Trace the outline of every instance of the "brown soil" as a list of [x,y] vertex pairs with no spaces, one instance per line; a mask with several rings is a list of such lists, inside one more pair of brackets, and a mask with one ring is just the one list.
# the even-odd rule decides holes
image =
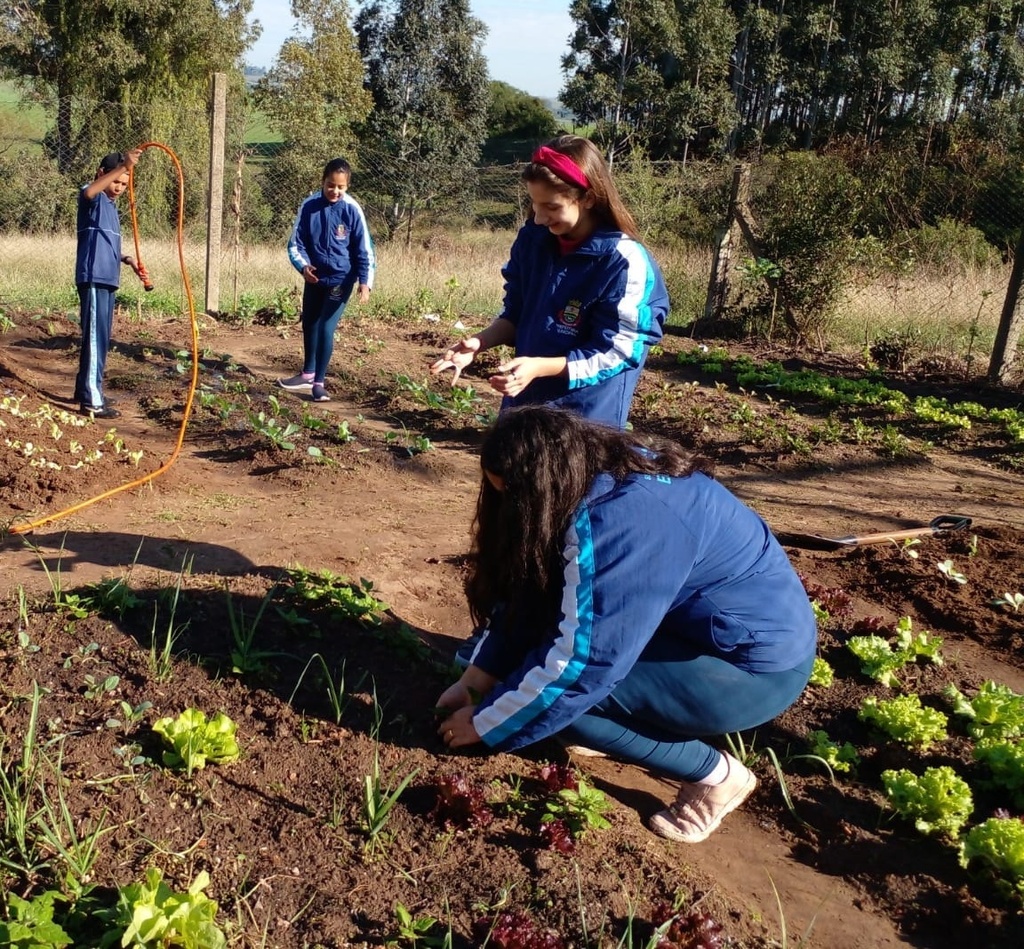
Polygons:
[[[136,880],[153,864],[182,891],[204,869],[233,946],[372,946],[399,939],[394,905],[450,923],[455,947],[485,944],[475,921],[513,911],[561,935],[566,946],[644,946],[667,901],[679,900],[684,918],[711,928],[670,945],[882,947],[1019,946],[1024,936],[1020,910],[958,864],[956,845],[922,835],[887,809],[878,776],[885,768],[951,764],[973,784],[985,776],[952,714],[949,739],[923,754],[886,742],[854,714],[864,696],[888,691],[863,675],[845,645],[858,619],[878,616],[886,629],[902,616],[943,638],[944,665],[911,666],[903,685],[949,714],[942,690],[950,681],[969,694],[988,679],[1024,693],[1024,613],[990,605],[995,596],[1024,590],[1022,449],[983,429],[951,438],[903,426],[911,451],[894,460],[879,440],[821,439],[822,410],[716,385],[673,357],[694,342],[672,335],[650,365],[638,397],[635,428],[674,437],[717,458],[719,477],[779,529],[835,536],[916,526],[943,512],[969,515],[973,527],[901,550],[895,543],[829,552],[790,549],[810,592],[832,608],[820,651],[837,671],[832,688],[810,688],[795,708],[744,740],[761,782],[753,798],[706,843],[684,848],[653,837],[642,821],[673,794],[669,784],[635,767],[589,758],[570,762],[613,801],[610,829],[587,832],[570,856],[546,848],[541,835],[539,762],[567,760],[556,746],[538,746],[525,756],[448,756],[435,735],[431,706],[453,673],[448,660],[469,629],[460,579],[478,478],[475,444],[496,399],[477,378],[479,402],[460,414],[428,401],[447,387],[427,380],[426,365],[456,333],[444,326],[352,317],[335,352],[334,402],[320,406],[273,388],[274,377],[294,372],[300,341],[294,327],[236,326],[203,318],[200,396],[179,458],[155,480],[5,538],[0,549],[4,598],[0,607],[0,721],[3,768],[16,775],[35,682],[41,687],[38,747],[61,766],[78,833],[105,826],[91,880],[101,888]],[[77,356],[76,327],[69,321],[19,313],[0,350],[0,521],[20,529],[157,469],[173,451],[187,388],[190,333],[180,320],[120,321],[106,376],[123,418],[79,427],[38,418],[43,404],[68,410]],[[153,722],[191,707],[228,714],[238,725],[241,759],[185,776],[162,768]],[[349,620],[302,596],[294,567],[373,582],[373,593],[389,607],[379,623]],[[483,791],[495,816],[487,826],[446,828],[433,812],[440,780],[461,775]],[[830,779],[803,755],[813,728],[856,746],[862,760],[855,775]],[[413,775],[373,846],[363,826],[364,786],[376,759],[386,789]],[[1,870],[3,888],[26,896],[60,884],[60,859],[44,847],[35,872]],[[979,390],[942,378],[891,384],[994,404],[1020,405],[1021,394]],[[72,616],[73,596],[109,577],[136,600]],[[252,666],[240,675],[231,624],[256,628]],[[250,412],[296,430],[287,450],[256,431]],[[170,628],[176,636],[173,670],[158,678],[153,653]],[[977,790],[974,822],[1013,805],[994,791]],[[340,723],[329,702],[324,667],[345,685]],[[948,557],[969,580],[961,586],[941,576],[935,565]],[[786,805],[767,749],[779,756],[796,817]],[[742,399],[773,425],[756,427],[736,408]],[[133,724],[121,704],[153,703]],[[516,945],[558,945],[528,938],[522,916]],[[856,372],[830,356],[822,369]],[[71,467],[96,445],[103,457]],[[89,689],[117,675],[113,691]]]

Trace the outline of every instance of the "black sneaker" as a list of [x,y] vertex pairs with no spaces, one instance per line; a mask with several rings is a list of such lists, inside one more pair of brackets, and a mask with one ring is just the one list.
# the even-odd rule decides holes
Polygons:
[[90,406],[83,404],[80,408],[80,414],[102,420],[116,419],[121,417],[121,413],[115,409],[108,406]]

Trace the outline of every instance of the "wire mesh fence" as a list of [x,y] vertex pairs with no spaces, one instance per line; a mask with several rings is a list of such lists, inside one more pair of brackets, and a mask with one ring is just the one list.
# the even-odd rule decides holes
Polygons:
[[[950,174],[907,173],[888,191],[876,189],[872,214],[864,214],[865,196],[849,201],[825,164],[805,180],[777,157],[752,163],[748,210],[760,233],[738,241],[728,263],[728,294],[723,307],[751,331],[774,325],[781,281],[772,271],[834,275],[834,297],[810,297],[801,305],[829,310],[828,332],[842,326],[844,338],[870,341],[886,333],[948,349],[990,343],[1004,300],[1020,219],[1020,197],[992,181],[967,181]],[[197,301],[203,302],[207,267],[207,212],[211,186],[224,190],[221,245],[213,251],[220,274],[219,310],[237,309],[247,295],[293,291],[300,279],[288,264],[284,249],[299,202],[319,187],[319,169],[330,156],[307,155],[301,162],[267,131],[262,116],[242,105],[228,115],[223,180],[210,184],[209,114],[180,108],[173,116],[128,114],[121,105],[77,101],[66,109],[72,123],[58,134],[58,110],[29,115],[0,129],[0,173],[10,185],[0,193],[0,229],[7,257],[0,286],[3,303],[19,303],[33,254],[12,251],[12,240],[50,239],[44,279],[71,287],[74,262],[75,195],[107,151],[129,148],[148,137],[164,141],[180,157],[185,181],[183,206],[172,163],[157,149],[146,152],[135,171],[134,188],[142,256],[159,289],[153,302],[178,307],[185,301],[178,254],[185,260]],[[519,165],[503,165],[456,169],[425,164],[362,145],[349,156],[354,172],[350,190],[363,206],[378,248],[406,253],[426,284],[457,277],[477,247],[495,276],[489,290],[499,303],[501,260],[527,210]],[[615,179],[666,273],[678,323],[703,316],[716,241],[732,218],[734,163],[725,161],[655,162],[637,160],[615,164]],[[122,217],[126,243],[132,241],[123,198]],[[388,288],[389,272],[381,267],[377,290]],[[857,187],[866,190],[870,167]],[[179,208],[184,225],[179,235],[176,225]]]

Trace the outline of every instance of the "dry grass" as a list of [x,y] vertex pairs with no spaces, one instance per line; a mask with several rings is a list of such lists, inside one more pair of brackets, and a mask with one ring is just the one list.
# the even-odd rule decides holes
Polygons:
[[[891,331],[905,335],[918,351],[962,355],[971,347],[975,356],[983,359],[990,352],[1005,294],[1007,268],[990,268],[953,275],[917,275],[913,280],[877,281],[849,289],[829,341],[838,346],[862,347]],[[501,268],[507,256],[513,233],[480,229],[449,233],[378,246],[379,267],[373,302],[375,311],[411,315],[433,312],[451,316],[468,315],[482,321],[499,308],[502,294]],[[0,236],[0,306],[42,309],[77,309],[77,299],[73,285],[75,242],[72,236]],[[288,262],[283,240],[280,245],[225,246],[221,262],[219,310],[236,310],[243,299],[268,303],[283,291],[301,287],[301,279]],[[146,240],[140,249],[158,290],[147,296],[130,274],[125,273],[122,290],[147,308],[183,312],[187,303],[174,240]],[[710,264],[709,251],[679,248],[655,251],[669,284],[674,303],[673,323],[685,323],[701,312]],[[204,246],[191,240],[185,244],[185,257],[197,309],[204,309]],[[131,251],[131,234],[126,234],[125,246]]]

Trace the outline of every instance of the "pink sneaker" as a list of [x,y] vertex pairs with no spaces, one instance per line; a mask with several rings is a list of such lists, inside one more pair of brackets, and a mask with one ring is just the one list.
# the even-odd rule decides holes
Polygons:
[[649,820],[649,826],[656,834],[672,840],[690,843],[701,842],[717,829],[724,817],[737,808],[756,788],[756,778],[752,772],[730,755],[723,753],[728,765],[727,777],[719,786],[709,786],[686,782],[682,783],[676,799],[667,809],[656,814]]

